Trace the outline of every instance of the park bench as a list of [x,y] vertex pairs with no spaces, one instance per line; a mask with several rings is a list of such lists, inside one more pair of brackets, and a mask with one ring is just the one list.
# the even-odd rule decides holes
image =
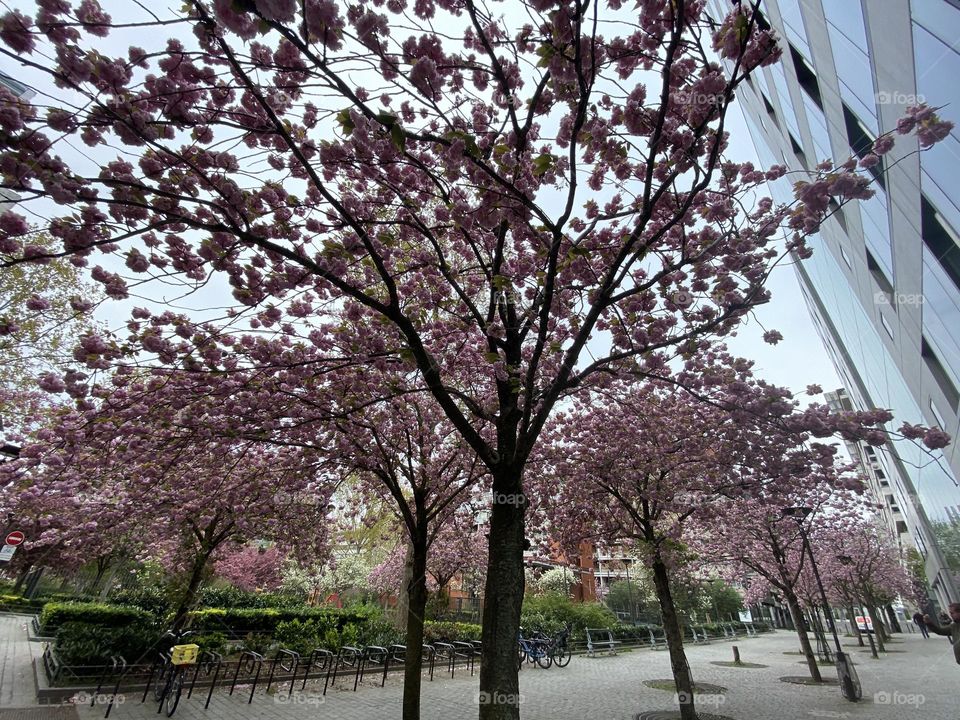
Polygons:
[[598,648],[606,648],[609,654],[616,654],[617,648],[622,643],[614,639],[611,628],[588,628],[586,631],[588,656],[593,656]]
[[649,643],[652,649],[656,650],[659,649],[665,649],[667,646],[665,631],[661,630],[659,636],[654,633],[653,629],[648,629],[649,637]]
[[752,623],[743,623],[746,633],[748,637],[756,637],[758,634],[755,628]]

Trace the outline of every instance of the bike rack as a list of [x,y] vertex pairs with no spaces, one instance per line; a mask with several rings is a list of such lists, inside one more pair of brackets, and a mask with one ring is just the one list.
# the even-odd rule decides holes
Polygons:
[[141,705],[145,702],[150,689],[159,670],[160,672],[165,667],[167,659],[165,655],[162,653],[153,661],[150,672],[141,700]]
[[386,672],[389,661],[389,652],[386,647],[376,646],[365,646],[363,652],[359,676],[359,681],[362,682],[368,665],[383,665],[383,669],[381,687],[385,685]]
[[277,652],[272,662],[265,692],[269,693],[272,683],[277,665],[284,659],[289,659],[292,664],[292,674],[288,693],[288,697],[292,695],[294,683],[299,670],[300,660],[300,654],[291,650],[280,648]]
[[469,664],[471,677],[474,675],[475,669],[475,646],[470,642],[464,642],[454,641],[453,643],[455,655],[454,662],[456,661],[456,657],[461,657],[465,659],[465,664]]
[[104,716],[104,718],[108,718],[114,704],[119,688],[128,665],[125,659],[121,656],[111,656],[111,665],[109,670],[105,668],[99,679],[96,689],[91,700],[91,707],[94,707],[96,702],[100,695],[103,684],[108,678],[117,677],[116,683]]
[[229,694],[231,697],[234,691],[241,669],[249,658],[256,670],[251,688],[249,699],[247,704],[251,704],[262,669],[264,658],[261,654],[248,650],[243,652],[237,662],[237,669],[236,669]]
[[452,678],[454,677],[455,669],[456,649],[452,643],[440,642],[433,642],[435,648],[437,659],[446,660],[447,668]]
[[329,673],[329,669],[333,662],[334,658],[334,654],[329,650],[322,648],[315,648],[308,657],[301,690],[304,690],[308,679],[310,671],[313,667],[317,667],[321,672],[325,670]]
[[[204,667],[208,668],[213,667],[214,671],[213,677],[205,704],[204,709],[208,709],[211,699],[213,690],[217,682],[223,662],[223,656],[219,653],[211,651],[203,651],[195,668],[191,684],[187,695],[187,699],[191,698],[200,670]],[[209,674],[209,669],[206,673]]]
[[323,695],[325,696],[331,677],[331,669],[334,684],[335,684],[341,667],[348,668],[352,668],[356,670],[355,677],[354,691],[356,691],[361,667],[362,657],[362,649],[350,646],[342,646],[336,656],[335,661],[328,672],[324,688]]

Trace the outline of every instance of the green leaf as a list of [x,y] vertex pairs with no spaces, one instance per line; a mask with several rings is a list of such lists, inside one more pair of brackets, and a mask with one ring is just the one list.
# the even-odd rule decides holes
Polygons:
[[390,129],[391,139],[392,143],[398,150],[403,151],[405,146],[405,134],[402,128],[399,124],[393,124]]
[[484,357],[488,362],[492,364],[496,363],[500,361],[500,357],[498,353],[494,351],[484,353]]
[[555,163],[556,159],[552,154],[544,153],[537,157],[533,162],[534,167],[533,172],[535,176],[540,176],[548,172]]
[[336,117],[337,122],[339,123],[344,134],[349,135],[352,133],[355,128],[350,112],[350,108],[346,108],[338,113]]

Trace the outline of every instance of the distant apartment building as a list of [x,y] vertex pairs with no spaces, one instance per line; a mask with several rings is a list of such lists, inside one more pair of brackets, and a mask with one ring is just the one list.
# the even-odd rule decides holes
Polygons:
[[[899,422],[938,426],[957,439],[960,416],[960,273],[960,134],[956,129],[945,141],[921,153],[914,139],[902,138],[894,152],[873,168],[875,197],[838,208],[810,243],[814,257],[795,266],[808,307],[844,384],[850,408],[890,408]],[[781,63],[754,71],[738,94],[762,165],[785,164],[792,172],[770,187],[776,201],[791,202],[791,184],[826,158],[840,163],[852,155],[864,156],[877,136],[893,131],[907,107],[924,101],[960,125],[960,0],[764,0],[761,21],[779,33],[784,51]],[[938,463],[912,443],[898,440],[881,449],[854,448],[855,456],[862,456],[886,508],[885,520],[902,542],[908,540],[923,556],[933,597],[941,606],[960,599],[957,581],[935,537],[943,525],[960,520],[960,448],[955,441]],[[722,18],[731,5],[725,0],[708,0],[712,15]]]

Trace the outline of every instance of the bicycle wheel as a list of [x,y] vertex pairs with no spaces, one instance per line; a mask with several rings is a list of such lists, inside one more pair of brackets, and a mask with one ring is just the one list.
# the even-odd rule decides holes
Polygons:
[[524,662],[527,658],[526,652],[521,645],[518,649],[518,653],[517,666],[518,672],[522,667]]
[[558,648],[553,653],[552,657],[554,664],[561,668],[566,667],[570,662],[572,657],[569,651],[565,648]]
[[160,670],[156,679],[156,683],[154,687],[154,698],[157,703],[162,702],[165,696],[167,687],[169,680],[168,673],[169,665],[164,665]]
[[553,662],[553,657],[544,650],[542,648],[537,655],[536,659],[536,663],[544,669],[548,669],[552,666]]
[[166,717],[171,717],[176,710],[181,696],[183,685],[183,677],[184,673],[181,669],[177,669],[173,673],[169,687],[164,700]]

